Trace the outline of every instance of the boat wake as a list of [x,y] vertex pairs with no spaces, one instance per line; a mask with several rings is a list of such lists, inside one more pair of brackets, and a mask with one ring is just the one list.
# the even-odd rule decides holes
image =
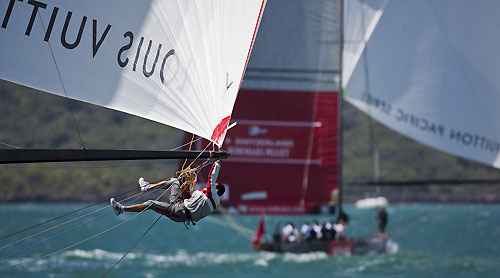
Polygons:
[[399,245],[395,242],[391,240],[388,240],[386,244],[386,250],[385,250],[387,254],[396,254],[399,250]]

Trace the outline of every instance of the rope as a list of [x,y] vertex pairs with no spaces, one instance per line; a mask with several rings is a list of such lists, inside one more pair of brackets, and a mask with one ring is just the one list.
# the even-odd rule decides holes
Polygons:
[[225,209],[224,210],[222,206],[218,206],[218,210],[219,208],[226,219],[225,221],[214,217],[207,217],[206,219],[211,222],[225,227],[228,227],[239,233],[239,234],[245,238],[250,240],[254,238],[255,231],[244,226],[234,220],[234,217],[230,216]]
[[[1,266],[0,269],[4,268],[18,265],[38,260],[59,253],[75,246],[96,237],[117,227],[133,219],[148,209],[152,204],[146,208],[142,211],[127,220],[104,231],[67,247],[43,256],[34,259],[11,265]],[[39,245],[47,241],[73,230],[110,213],[113,211],[110,211],[74,227],[68,230],[62,232],[46,239],[42,241],[31,245],[25,248],[4,257],[0,258],[0,262],[12,256]],[[163,188],[168,185],[172,185],[172,181],[144,195],[145,196],[149,195]],[[212,163],[208,163],[197,168],[197,171],[201,171],[201,169]],[[163,196],[168,190],[168,187],[159,197],[154,200],[157,200]],[[136,198],[136,199],[129,202],[127,204],[137,200],[140,198]]]
[[[181,189],[186,186],[191,185],[190,192],[194,189],[194,185],[196,181],[197,169],[201,170],[201,169],[207,165],[207,162],[205,162],[201,165],[194,169],[189,169],[191,168],[184,169],[187,160],[186,158],[183,165],[179,175],[183,176],[186,181],[181,185]],[[124,254],[102,277],[106,277],[136,246],[155,225],[160,219],[162,216],[161,214],[156,220],[142,235]],[[188,150],[191,150],[192,144],[194,137],[194,133],[192,136],[191,143]],[[199,158],[197,157],[195,160]]]
[[182,176],[180,175],[184,176],[184,177],[181,182],[180,187],[182,191],[186,190],[190,193],[194,190],[197,178],[197,176],[193,169],[187,168],[185,169],[177,172],[177,175]]
[[[196,169],[208,163],[208,160],[202,163],[201,165],[194,169],[191,169],[191,167],[194,163],[201,155],[212,143],[213,142],[209,142],[205,148],[199,154],[188,166],[189,167],[185,168],[186,162],[187,164],[188,159],[185,159],[180,171],[177,171],[176,173],[178,177],[182,176],[185,178],[181,179],[180,186],[180,187],[183,192],[187,187],[190,194],[193,190],[194,192],[197,177],[197,173]],[[184,146],[189,145],[188,151],[189,149],[189,152],[192,148],[192,144],[196,141],[200,139],[194,140],[194,138],[195,134],[193,132],[190,142],[183,145]]]
[[[66,247],[48,254],[39,257],[14,264],[2,266],[0,266],[0,269],[6,268],[23,264],[36,261],[65,251],[78,245],[94,238],[112,230],[136,218],[137,217],[149,208],[149,205],[148,208],[147,208],[126,220],[103,231],[90,237],[85,239]],[[168,190],[166,190],[155,200],[157,200]]]
[[[196,177],[197,177],[189,167],[186,169],[184,168],[188,160],[189,159],[185,159],[180,171],[176,172],[177,176],[181,176],[186,175],[186,176],[180,183],[181,192],[182,192],[187,189],[189,193],[190,194],[194,189],[196,181]],[[194,138],[195,134],[193,133],[192,132],[192,137],[189,143],[189,146],[188,151],[191,151]]]
[[[99,204],[110,200],[109,199],[108,197],[107,199],[91,204],[75,210],[59,216],[53,218],[34,225],[22,229],[4,236],[0,237],[0,241],[4,239],[31,229],[56,220],[72,214],[88,208]],[[136,188],[135,188],[120,194],[116,197],[122,196],[136,190]],[[4,248],[5,246],[0,248],[0,250]]]
[[136,247],[137,245],[145,236],[153,227],[160,219],[163,215],[160,215],[156,220],[143,234],[125,253],[105,274],[104,273],[102,277],[106,277],[120,262],[124,259],[126,255],[128,255],[130,251]]
[[7,143],[1,142],[0,141],[0,145],[2,145],[16,149],[20,148],[22,147],[15,146]]
[[[192,132],[192,137],[189,143],[189,148],[188,150],[190,151],[192,147],[192,145],[194,138],[195,134],[193,133]],[[186,158],[181,168],[181,170],[184,170],[184,167],[187,161],[187,160]],[[184,145],[186,145],[185,143]]]
[[189,165],[188,168],[190,168],[194,163],[201,155],[204,151],[205,152],[208,147],[212,144],[214,143],[210,142],[207,145],[198,155]]
[[[5,259],[22,252],[26,250],[30,249],[50,240],[66,233],[80,227],[84,225],[100,218],[106,215],[111,213],[112,211],[108,212],[91,219],[76,226],[68,230],[62,232],[46,239],[37,243],[35,243],[27,247],[4,257],[0,258],[0,261],[5,260]],[[172,185],[172,182],[169,182],[161,187],[154,190],[144,195],[145,196],[149,195],[162,188],[168,185]],[[140,197],[124,204],[128,204],[133,202],[137,200],[142,197]],[[111,206],[109,205],[105,207],[104,208]],[[161,197],[165,192],[160,196]]]
[[189,144],[191,144],[200,140],[204,138],[201,137],[198,137],[196,140],[192,141],[189,142],[184,144],[170,150],[176,150],[181,148]]
[[[181,186],[181,189],[186,186],[191,185],[192,188],[189,188],[190,192],[194,190],[194,186],[196,181],[197,172],[207,165],[207,162],[205,162],[201,165],[194,169],[189,168],[184,169],[187,159],[183,163],[182,169],[178,174],[186,180]],[[103,274],[103,278],[107,276],[137,245],[145,236],[155,225],[160,219],[162,216],[161,214],[156,220],[142,235],[123,255],[107,272]],[[191,150],[192,144],[194,137],[194,133],[193,133],[190,145],[188,150]],[[195,159],[196,161],[199,156]]]
[[391,232],[391,237],[394,237],[401,234],[406,232],[411,229],[420,222],[424,220],[428,215],[426,214],[424,214],[420,216],[415,220],[413,221],[408,224],[404,225],[400,225],[399,227],[404,227],[402,228],[401,228]]
[[[103,214],[89,220],[78,225],[77,225],[70,229],[59,233],[46,239],[28,246],[4,257],[0,258],[0,262],[6,259],[22,252],[30,249],[50,240],[60,236],[66,233],[74,230],[82,226],[100,218],[112,212],[113,211],[109,211],[109,212]],[[129,202],[125,204],[131,203]],[[140,198],[135,199],[137,200],[138,199]],[[136,200],[134,200],[130,202],[134,201]]]
[[[27,231],[42,225],[56,220],[72,214],[102,203],[109,201],[109,196],[108,198],[83,207],[67,213],[53,218],[25,228],[0,237],[0,240],[2,240],[23,232]],[[190,150],[191,148],[192,143],[193,143],[201,139],[201,137],[193,141],[193,137],[190,142],[180,146],[172,149],[173,150],[179,149],[180,148],[188,144],[190,144]],[[119,197],[127,194],[131,192],[136,190],[136,188],[135,188],[128,191],[118,194],[117,197]],[[2,249],[8,246],[2,246],[4,247],[0,247],[0,251]],[[124,200],[120,200],[120,203],[121,202],[128,199],[122,199]],[[183,163],[185,164],[187,160]],[[132,196],[133,197],[137,195]],[[194,133],[193,136],[194,138]]]
[[[106,206],[98,209],[83,215],[77,217],[67,221],[54,226],[46,229],[42,231],[26,237],[22,239],[18,240],[14,242],[1,247],[0,246],[0,250],[12,245],[19,243],[25,240],[44,233],[51,230],[69,223],[84,217],[95,213],[106,208],[110,207],[110,204]],[[122,202],[135,197],[140,194],[142,193],[139,193],[119,201]]]
[[218,208],[225,219],[225,221],[212,217],[207,217],[206,219],[211,222],[222,226],[228,227],[239,233],[239,234],[248,239],[253,239],[254,234],[254,230],[250,229],[247,227],[239,223],[222,205],[217,207]]

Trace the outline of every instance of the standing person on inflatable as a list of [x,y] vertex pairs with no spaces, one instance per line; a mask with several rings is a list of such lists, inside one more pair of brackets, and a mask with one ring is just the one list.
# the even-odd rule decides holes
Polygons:
[[194,191],[192,194],[187,190],[182,190],[179,183],[178,179],[172,178],[168,181],[162,181],[155,184],[151,184],[147,182],[141,177],[139,180],[140,187],[143,192],[161,187],[166,184],[171,183],[170,189],[169,202],[161,202],[153,200],[149,200],[143,203],[129,206],[124,206],[117,202],[112,197],[110,200],[112,206],[117,216],[124,212],[140,212],[146,209],[151,209],[170,218],[172,220],[178,222],[190,222],[194,224],[201,219],[213,213],[220,203],[220,197],[225,193],[225,186],[221,183],[216,183],[220,167],[220,161],[215,161],[211,168],[206,188]]

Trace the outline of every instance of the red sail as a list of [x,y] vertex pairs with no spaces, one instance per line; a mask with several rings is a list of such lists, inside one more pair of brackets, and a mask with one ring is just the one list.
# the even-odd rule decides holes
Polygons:
[[[223,149],[231,154],[230,158],[223,161],[218,180],[226,185],[226,192],[221,198],[223,206],[232,207],[242,214],[303,214],[328,209],[333,191],[338,187],[338,115],[337,110],[338,94],[333,92],[280,91],[276,90],[255,90],[241,89],[233,113],[232,121],[238,124],[227,132]],[[197,178],[199,182],[208,174],[204,173]],[[205,141],[196,148],[201,149],[208,143]]]
[[258,227],[255,234],[254,239],[252,243],[254,245],[260,244],[259,243],[261,238],[265,233],[264,216],[261,216]]

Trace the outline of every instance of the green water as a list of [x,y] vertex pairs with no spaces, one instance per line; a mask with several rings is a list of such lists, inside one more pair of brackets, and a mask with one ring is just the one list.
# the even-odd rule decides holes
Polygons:
[[[137,246],[107,277],[325,277],[500,277],[500,205],[390,205],[388,232],[394,244],[390,254],[366,256],[330,257],[322,253],[300,254],[278,254],[252,251],[250,241],[259,220],[259,216],[236,216],[229,218],[219,215],[210,216],[188,230],[181,224],[172,222],[165,218],[161,219]],[[157,215],[153,212],[147,212],[131,219],[134,214],[115,216],[108,208],[17,244],[0,249],[0,277],[101,277],[146,230],[156,219]],[[0,205],[0,236],[68,212],[84,205],[14,204]],[[368,236],[376,233],[375,210],[359,210],[352,206],[346,206],[346,211],[352,217],[347,232],[348,236]],[[266,227],[268,232],[272,232],[276,224],[292,221],[299,225],[303,222],[317,219],[322,222],[333,218],[322,216],[266,216]],[[78,216],[100,208],[96,206],[79,213],[9,238],[0,240],[0,247]],[[44,258],[15,266],[5,266],[20,263],[57,251],[105,230],[126,220],[130,220],[117,228],[69,249]],[[50,237],[54,238],[26,250],[18,252]],[[96,216],[100,218],[79,227],[75,227]]]

